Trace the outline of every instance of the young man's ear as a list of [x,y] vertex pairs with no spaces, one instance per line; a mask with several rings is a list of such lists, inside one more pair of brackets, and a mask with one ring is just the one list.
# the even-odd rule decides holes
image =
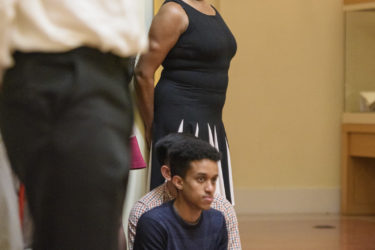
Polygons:
[[167,165],[163,165],[161,168],[161,172],[163,177],[168,181],[171,181],[171,174],[170,169]]
[[176,175],[172,177],[172,182],[176,189],[179,190],[183,190],[183,180],[180,176]]

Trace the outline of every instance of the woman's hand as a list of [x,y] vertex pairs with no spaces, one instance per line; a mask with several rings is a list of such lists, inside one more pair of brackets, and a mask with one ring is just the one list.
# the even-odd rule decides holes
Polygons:
[[148,149],[150,150],[152,141],[152,133],[151,129],[145,129],[145,138]]

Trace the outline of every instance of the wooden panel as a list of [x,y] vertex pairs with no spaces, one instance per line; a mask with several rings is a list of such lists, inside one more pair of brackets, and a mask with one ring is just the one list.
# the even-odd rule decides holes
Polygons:
[[350,166],[350,162],[349,164],[350,159],[348,151],[348,142],[347,129],[344,124],[342,127],[341,136],[341,162],[342,166],[341,171],[341,211],[343,214],[347,214],[348,212],[350,192],[350,185],[349,181],[350,173],[350,168],[347,166]]
[[355,168],[353,172],[353,189],[352,196],[351,210],[357,214],[375,214],[375,159],[371,158],[353,158],[353,167]]
[[342,129],[342,163],[341,178],[342,182],[341,187],[341,213],[349,215],[354,215],[375,214],[375,124],[343,124]]
[[375,159],[375,134],[367,133],[351,133],[349,136],[349,142],[350,144],[349,149],[350,156],[374,157]]
[[352,133],[356,132],[361,133],[375,133],[375,124],[343,124],[342,127],[344,133],[348,133],[352,132]]
[[[375,112],[369,112],[355,113],[351,113],[347,112],[342,115],[342,123],[347,124],[359,124],[357,125],[366,124],[375,124]],[[371,32],[373,29],[372,27]]]
[[342,187],[345,191],[345,196],[342,196],[343,200],[342,201],[342,213],[349,215],[364,215],[375,214],[375,166],[375,159],[371,158],[354,157],[350,157],[348,162],[347,179],[347,185]]
[[344,0],[344,4],[346,5],[353,4],[370,3],[375,2],[374,0]]
[[363,158],[355,158],[355,166],[357,170],[354,177],[354,185],[355,187],[354,192],[355,202],[359,204],[370,204],[375,207],[375,159]]

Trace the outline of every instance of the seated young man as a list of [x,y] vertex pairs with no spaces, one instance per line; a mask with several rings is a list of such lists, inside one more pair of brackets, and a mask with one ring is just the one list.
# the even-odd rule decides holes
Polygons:
[[228,245],[228,238],[225,220],[224,216],[220,211],[210,208],[213,201],[216,187],[216,181],[218,177],[218,168],[217,161],[220,160],[220,153],[208,143],[197,138],[193,137],[187,137],[183,140],[173,143],[167,151],[168,155],[167,157],[172,178],[171,180],[177,191],[176,199],[170,201],[143,214],[138,221],[134,245],[135,250],[161,249],[176,250],[180,249],[189,250],[203,249],[208,250],[226,250]]
[[[166,182],[148,193],[135,203],[130,213],[128,223],[128,245],[130,250],[134,249],[133,248],[136,231],[136,227],[139,219],[143,214],[153,208],[161,205],[164,203],[176,198],[176,189],[171,181],[170,169],[166,160],[167,158],[167,149],[174,143],[183,140],[190,135],[175,133],[166,136],[156,144],[155,150],[158,158],[162,165],[161,170],[162,174],[166,180]],[[224,215],[228,233],[228,250],[237,250],[241,249],[240,237],[239,232],[237,219],[235,211],[231,203],[223,196],[219,194],[215,194],[211,207],[220,211]]]

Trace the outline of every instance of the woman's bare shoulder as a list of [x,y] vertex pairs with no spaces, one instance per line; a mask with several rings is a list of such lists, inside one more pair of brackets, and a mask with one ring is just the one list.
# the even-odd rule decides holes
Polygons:
[[155,17],[157,18],[166,19],[170,22],[174,23],[175,24],[181,24],[185,26],[188,24],[188,19],[187,15],[185,11],[181,6],[181,5],[175,2],[168,2],[164,4],[163,4]]

